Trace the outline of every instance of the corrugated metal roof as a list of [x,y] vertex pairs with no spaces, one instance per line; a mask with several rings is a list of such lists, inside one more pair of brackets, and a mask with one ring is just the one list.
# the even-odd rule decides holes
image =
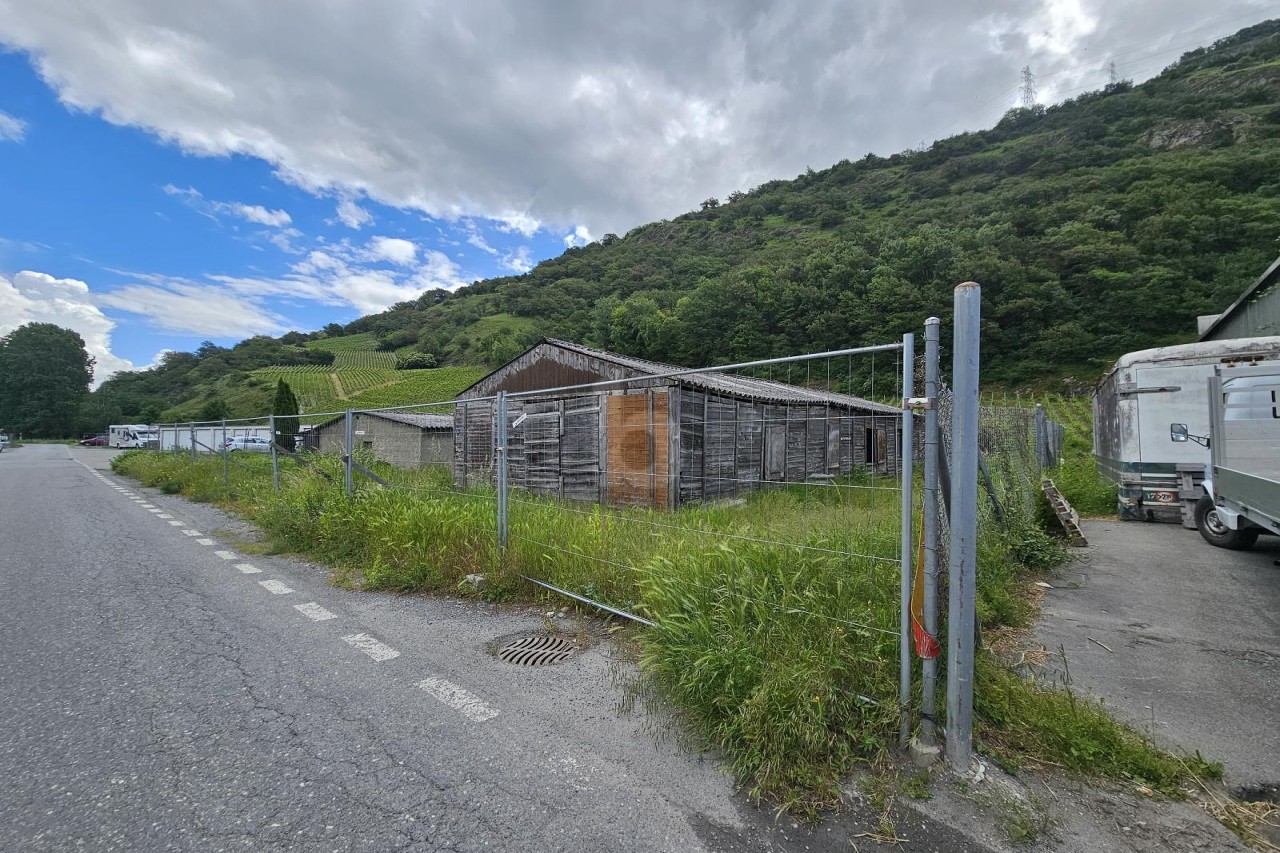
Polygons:
[[[428,414],[397,412],[357,411],[355,415],[364,415],[418,427],[422,429],[453,429],[453,415]],[[343,420],[345,416],[341,415],[311,427],[313,431]]]
[[453,415],[394,412],[371,412],[367,411],[361,413],[388,420],[411,425],[426,429],[453,429]]
[[[1270,322],[1266,322],[1263,317],[1257,317],[1254,323],[1254,328],[1246,333],[1257,336],[1258,331],[1269,331],[1275,328],[1280,311],[1276,306],[1280,304],[1280,259],[1276,259],[1268,268],[1252,285],[1212,322],[1199,337],[1201,341],[1210,341],[1225,333],[1239,337],[1240,329],[1227,330],[1227,326],[1235,321],[1240,315],[1249,313],[1251,309],[1258,314],[1266,314]],[[1262,306],[1264,300],[1270,300],[1270,308],[1265,310]]]
[[[900,409],[849,395],[809,389],[770,380],[713,372],[674,376],[671,381],[684,385],[730,396],[780,403],[807,403],[852,407],[889,414],[901,414]],[[676,366],[617,354],[561,340],[547,338],[541,342],[624,367],[642,374],[661,374],[686,369]]]

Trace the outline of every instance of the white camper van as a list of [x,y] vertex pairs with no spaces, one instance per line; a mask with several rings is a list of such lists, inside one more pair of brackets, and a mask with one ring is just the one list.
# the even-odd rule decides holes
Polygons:
[[1180,522],[1194,528],[1193,509],[1198,499],[1210,454],[1192,442],[1170,442],[1169,424],[1183,423],[1191,434],[1204,435],[1210,432],[1210,411],[1206,402],[1210,378],[1220,366],[1260,364],[1280,360],[1280,336],[1204,342],[1138,351],[1122,356],[1096,389],[1093,402],[1094,452],[1099,472],[1119,486],[1119,517],[1130,520]]
[[144,424],[126,424],[122,425],[110,425],[108,435],[108,445],[113,448],[143,448],[155,446],[157,439],[156,427]]

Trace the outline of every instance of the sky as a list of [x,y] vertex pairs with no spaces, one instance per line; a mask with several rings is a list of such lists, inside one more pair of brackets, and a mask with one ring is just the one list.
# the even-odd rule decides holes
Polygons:
[[451,290],[493,276],[519,274],[573,246],[695,209],[701,201],[874,152],[885,155],[993,124],[1019,101],[1022,67],[1035,74],[1037,102],[1051,104],[1107,84],[1111,73],[1140,83],[1194,48],[1280,13],[1274,0],[843,0],[632,3],[610,0],[432,2],[428,0],[219,0],[182,4],[166,0],[0,0],[0,336],[27,322],[52,322],[79,332],[97,362],[96,383],[117,371],[147,367],[163,352],[348,322],[437,287]]

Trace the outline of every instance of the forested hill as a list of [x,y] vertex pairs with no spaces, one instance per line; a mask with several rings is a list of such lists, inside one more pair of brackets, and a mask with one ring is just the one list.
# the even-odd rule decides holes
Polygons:
[[1280,21],[1268,21],[1189,54],[1156,78],[1136,86],[1122,82],[1053,107],[1011,110],[993,129],[941,139],[926,150],[862,158],[702,203],[700,210],[574,248],[520,276],[487,280],[453,293],[432,291],[383,313],[315,333],[251,339],[229,350],[209,345],[196,354],[175,354],[154,370],[119,375],[94,394],[98,417],[186,416],[225,400],[232,414],[257,414],[266,406],[266,389],[246,390],[247,373],[268,363],[307,361],[319,345],[339,349],[350,334],[402,357],[420,351],[439,364],[496,366],[546,335],[667,362],[700,365],[890,341],[934,314],[949,318],[952,287],[964,279],[982,282],[984,297],[984,382],[1048,384],[1064,374],[1091,381],[1118,355],[1141,347],[1194,340],[1195,316],[1224,309],[1280,252]]
[[1092,378],[1115,356],[1137,348],[1194,339],[1196,315],[1224,309],[1280,251],[1280,22],[1271,20],[1187,55],[1159,76],[1138,86],[1122,82],[1053,107],[1011,110],[993,129],[950,137],[922,150],[860,159],[704,202],[700,210],[569,251],[521,276],[486,280],[450,295],[436,292],[350,324],[347,331],[383,334],[388,347],[421,349],[448,363],[500,363],[540,336],[555,336],[662,361],[696,365],[885,341],[913,329],[930,313],[947,317],[953,284],[970,278],[984,284],[984,368],[987,381],[1024,382],[1066,373]]

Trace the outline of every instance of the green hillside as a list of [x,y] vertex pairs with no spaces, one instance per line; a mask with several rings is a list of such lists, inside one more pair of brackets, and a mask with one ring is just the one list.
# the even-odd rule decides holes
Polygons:
[[1273,20],[1188,54],[1156,78],[1137,86],[1122,82],[1049,108],[1013,109],[993,129],[942,139],[924,150],[863,158],[703,203],[702,209],[571,250],[523,275],[485,281],[448,295],[437,291],[348,325],[345,331],[432,353],[442,362],[498,364],[542,335],[562,337],[634,355],[685,364],[702,364],[882,342],[914,329],[929,314],[949,315],[952,285],[969,278],[983,283],[985,377],[1001,383],[1035,383],[1066,374],[1092,378],[1116,355],[1143,347],[1194,339],[1194,316],[1223,309],[1280,253],[1280,23]]
[[194,353],[171,353],[154,370],[117,375],[90,398],[84,420],[102,423],[192,416],[222,409],[235,416],[267,410],[273,369],[295,377],[308,409],[351,400],[393,404],[413,393],[439,398],[445,388],[393,370],[396,358],[424,352],[447,366],[499,365],[545,335],[662,361],[699,365],[883,342],[915,329],[932,313],[949,319],[951,289],[968,278],[984,284],[983,381],[1057,388],[1065,375],[1088,384],[1119,354],[1144,347],[1193,340],[1196,315],[1223,310],[1280,251],[1280,22],[1271,20],[1193,52],[1141,86],[1121,82],[1055,106],[1012,110],[993,128],[939,140],[925,150],[867,156],[702,203],[701,209],[568,250],[522,275],[486,280],[452,293],[436,290],[384,312],[312,333],[252,338],[228,349],[206,344]]

